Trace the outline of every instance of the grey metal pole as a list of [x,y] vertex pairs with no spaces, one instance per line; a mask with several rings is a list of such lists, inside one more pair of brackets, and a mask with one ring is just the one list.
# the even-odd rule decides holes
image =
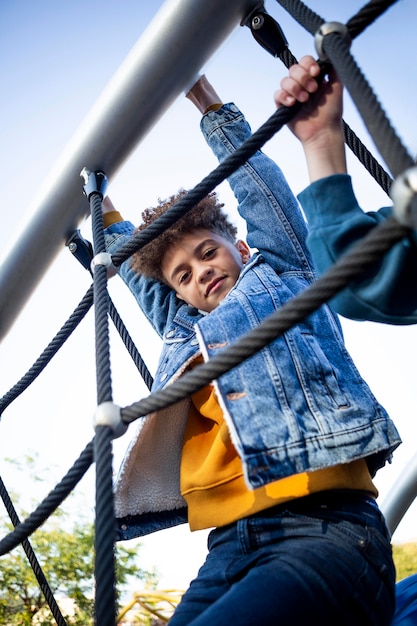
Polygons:
[[205,2],[198,0],[167,0],[111,80],[75,134],[46,180],[30,212],[33,217],[0,267],[0,340],[5,336],[21,308],[29,297],[44,273],[69,236],[88,213],[88,203],[83,199],[80,172],[85,165],[91,170],[101,169],[111,178],[139,142],[184,89],[234,28],[254,9],[262,3],[257,0],[212,0]]
[[417,454],[415,454],[381,505],[381,509],[385,517],[386,522],[391,534],[393,534],[407,511],[417,496]]

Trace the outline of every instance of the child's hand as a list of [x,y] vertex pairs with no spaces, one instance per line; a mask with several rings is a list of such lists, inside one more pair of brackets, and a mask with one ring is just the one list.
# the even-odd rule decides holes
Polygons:
[[281,80],[281,89],[274,94],[274,97],[277,107],[284,105],[289,107],[294,105],[296,101],[305,102],[309,99],[311,94],[315,93],[319,87],[317,80],[316,80],[320,73],[320,68],[317,62],[310,56],[304,56],[299,63],[293,65],[289,68],[289,72],[287,76]]
[[328,80],[324,80],[319,84],[316,79],[320,76],[321,68],[312,56],[304,56],[299,62],[290,67],[288,75],[281,82],[281,89],[274,94],[275,103],[278,107],[284,105],[289,107],[298,102],[305,103],[298,114],[288,123],[288,127],[303,144],[315,139],[318,134],[324,131],[331,132],[340,132],[343,105],[342,100],[343,87],[334,72],[329,73]]

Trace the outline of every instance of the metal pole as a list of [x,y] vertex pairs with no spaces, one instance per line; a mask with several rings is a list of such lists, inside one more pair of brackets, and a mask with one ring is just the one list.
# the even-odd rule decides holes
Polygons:
[[172,103],[185,89],[214,52],[244,17],[261,4],[258,0],[212,0],[205,2],[198,0],[167,0],[129,54],[83,122],[46,180],[30,212],[33,217],[23,231],[0,267],[0,340],[3,338],[46,270],[69,236],[88,213],[88,202],[83,198],[80,172],[85,165],[92,170],[102,170],[111,178],[145,135]]
[[417,496],[417,454],[412,457],[409,463],[400,476],[382,504],[381,509],[385,517],[386,522],[392,536],[407,511]]

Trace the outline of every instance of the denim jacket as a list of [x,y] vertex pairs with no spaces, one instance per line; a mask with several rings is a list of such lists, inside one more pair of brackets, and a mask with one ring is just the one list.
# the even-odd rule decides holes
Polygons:
[[[215,381],[216,390],[234,444],[241,458],[248,487],[255,488],[296,473],[315,470],[367,457],[372,473],[382,466],[400,442],[395,426],[359,374],[345,347],[338,318],[326,304],[284,335]],[[154,382],[154,391],[174,382],[200,353],[207,360],[234,342],[311,284],[315,277],[306,245],[306,224],[281,171],[262,151],[258,151],[249,161],[230,177],[229,182],[239,203],[238,211],[247,222],[249,246],[258,250],[243,268],[237,283],[217,308],[206,315],[180,301],[168,287],[135,274],[127,261],[119,271],[150,322],[163,339],[163,347]],[[185,400],[165,410],[140,420],[138,433],[131,441],[115,485],[115,504],[119,525],[119,538],[127,539],[186,521],[186,505],[179,492],[179,471],[183,434],[190,401]],[[232,103],[202,117],[201,127],[207,142],[221,162],[250,135],[250,128],[239,109]],[[118,222],[107,229],[107,243],[110,254],[119,248],[132,233],[133,227],[129,222]]]

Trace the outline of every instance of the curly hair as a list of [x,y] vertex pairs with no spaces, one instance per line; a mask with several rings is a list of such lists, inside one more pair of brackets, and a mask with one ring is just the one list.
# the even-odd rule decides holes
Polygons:
[[[139,273],[162,282],[166,282],[163,276],[161,267],[164,255],[161,251],[165,251],[171,246],[181,241],[185,235],[200,229],[209,230],[223,237],[227,240],[234,243],[236,241],[237,227],[231,223],[226,215],[222,210],[224,204],[219,202],[217,192],[211,192],[176,222],[134,254],[131,261],[132,268]],[[145,209],[142,214],[142,223],[135,231],[135,234],[143,230],[152,223],[186,195],[187,190],[181,189],[166,200],[159,199],[156,207]]]

